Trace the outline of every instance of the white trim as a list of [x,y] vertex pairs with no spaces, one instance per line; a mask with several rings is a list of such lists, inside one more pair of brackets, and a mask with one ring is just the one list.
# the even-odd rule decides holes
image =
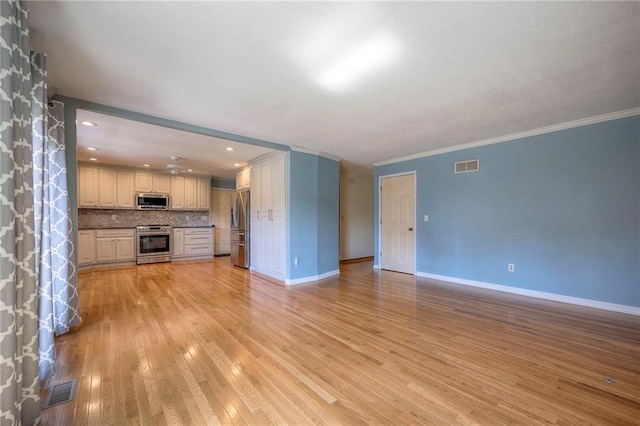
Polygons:
[[528,137],[569,129],[623,118],[640,115],[640,107],[626,110],[573,121],[563,123],[522,132],[491,138],[439,149],[427,151],[421,153],[404,156],[373,163],[375,167],[436,155],[488,145],[500,143]]
[[417,276],[436,280],[446,282],[465,285],[514,294],[565,303],[582,306],[606,310],[635,315],[640,315],[640,307],[610,303],[589,299],[575,297],[552,293],[514,287],[477,281],[447,276],[438,275],[424,272],[417,272]]
[[287,285],[295,285],[315,281],[335,276],[340,275],[340,270],[339,269],[331,271],[319,275],[303,277],[303,278],[291,279],[287,279],[283,282]]
[[[381,248],[381,203],[382,179],[408,175],[412,175],[414,183],[414,221],[413,225],[414,233],[414,250],[413,269],[412,274],[416,276],[417,260],[417,203],[417,170],[414,170],[397,173],[378,176],[378,216],[377,220],[378,230],[377,236],[378,242],[378,265],[374,264],[374,269],[381,269],[382,261],[380,254]],[[374,258],[376,257],[374,252]]]
[[290,145],[291,150],[293,151],[310,154],[323,157],[335,161],[340,162],[341,158],[325,152],[296,146],[292,145]]

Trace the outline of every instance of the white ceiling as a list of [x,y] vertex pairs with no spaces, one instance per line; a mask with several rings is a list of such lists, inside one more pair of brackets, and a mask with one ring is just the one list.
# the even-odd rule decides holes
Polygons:
[[[249,160],[272,151],[271,149],[254,146],[148,124],[83,110],[77,110],[77,129],[78,161],[91,162],[90,158],[95,158],[97,164],[111,164],[139,168],[148,163],[149,169],[164,170],[174,155],[182,158],[176,162],[185,173],[187,169],[192,169],[192,174],[210,175],[222,178],[235,178],[237,170],[246,165]],[[83,120],[98,124],[93,127],[82,125]],[[89,147],[98,149],[90,152]],[[226,150],[233,147],[233,151]]]
[[[49,84],[57,93],[142,113],[275,142],[329,153],[354,163],[365,164],[529,130],[640,106],[640,2],[501,2],[495,3],[379,2],[30,2],[32,38],[37,49],[48,53]],[[397,46],[393,60],[342,90],[328,89],[318,82],[322,72],[354,47],[376,37],[385,37]],[[140,153],[138,142],[127,145],[137,157]],[[106,145],[113,137],[104,134]]]

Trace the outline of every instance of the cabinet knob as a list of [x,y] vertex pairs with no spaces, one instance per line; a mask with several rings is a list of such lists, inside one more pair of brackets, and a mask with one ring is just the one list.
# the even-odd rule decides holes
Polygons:
[[410,227],[409,226],[408,231],[413,231],[413,229],[414,228]]

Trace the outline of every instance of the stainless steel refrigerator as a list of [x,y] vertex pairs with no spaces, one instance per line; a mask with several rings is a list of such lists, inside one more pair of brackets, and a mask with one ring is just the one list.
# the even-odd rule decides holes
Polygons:
[[249,268],[250,264],[250,204],[249,190],[241,190],[234,193],[232,199],[231,224],[231,261],[233,265],[245,268]]

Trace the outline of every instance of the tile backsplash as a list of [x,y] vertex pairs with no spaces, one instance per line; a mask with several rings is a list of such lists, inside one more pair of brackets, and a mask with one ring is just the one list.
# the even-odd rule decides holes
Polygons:
[[209,212],[203,211],[154,211],[103,209],[87,209],[83,208],[78,210],[78,229],[122,228],[133,227],[140,225],[159,224],[168,224],[174,227],[189,226],[210,226],[211,222]]

